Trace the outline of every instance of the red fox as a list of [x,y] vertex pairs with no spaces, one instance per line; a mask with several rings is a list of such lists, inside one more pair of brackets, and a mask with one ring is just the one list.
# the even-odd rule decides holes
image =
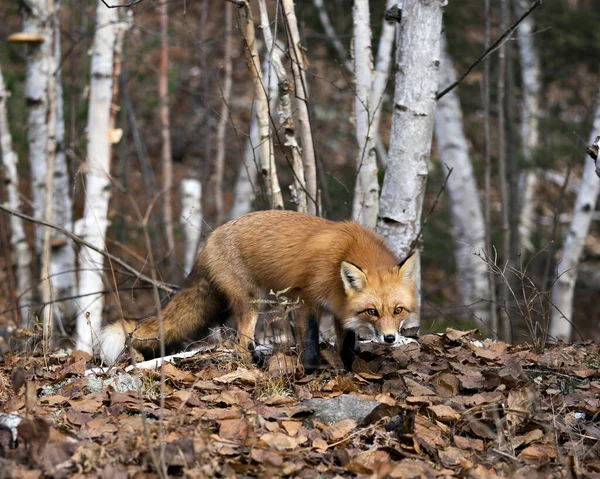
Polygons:
[[[354,356],[355,331],[370,329],[378,341],[392,343],[397,339],[402,322],[417,315],[417,290],[418,252],[402,263],[386,244],[383,238],[355,222],[334,222],[310,215],[287,211],[268,210],[246,214],[219,227],[209,236],[182,288],[162,310],[165,344],[170,352],[182,347],[185,341],[205,337],[209,328],[222,324],[231,313],[236,318],[238,342],[252,351],[258,312],[258,301],[266,292],[287,290],[286,297],[300,299],[300,306],[295,312],[296,339],[305,370],[314,370],[319,364],[319,345],[318,324],[322,313],[333,314],[338,348],[346,368],[350,369]],[[153,316],[138,322],[125,320],[106,326],[100,336],[101,356],[110,363],[118,359],[125,346],[127,335],[131,335],[132,345],[146,356],[159,352],[158,318]]]

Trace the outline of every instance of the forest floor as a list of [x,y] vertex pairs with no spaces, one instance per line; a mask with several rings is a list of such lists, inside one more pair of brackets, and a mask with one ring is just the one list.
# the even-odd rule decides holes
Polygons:
[[169,476],[198,477],[316,477],[427,478],[450,477],[491,478],[497,477],[558,478],[600,477],[600,346],[591,342],[571,345],[559,344],[537,352],[528,347],[473,340],[473,332],[452,331],[424,336],[415,342],[393,348],[365,342],[351,373],[333,367],[340,361],[331,349],[322,351],[328,365],[308,376],[298,373],[294,356],[280,352],[266,358],[263,368],[245,364],[223,344],[165,365],[162,404],[160,370],[132,369],[125,373],[125,363],[104,372],[92,367],[89,356],[80,352],[35,357],[13,356],[0,363],[0,469],[0,477],[30,478],[45,477],[157,477],[157,468],[164,467]]

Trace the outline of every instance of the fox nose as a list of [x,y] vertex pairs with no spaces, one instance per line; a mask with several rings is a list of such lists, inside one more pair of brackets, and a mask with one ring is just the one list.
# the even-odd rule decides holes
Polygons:
[[391,334],[389,334],[384,336],[384,341],[387,343],[394,343],[396,339],[395,335]]

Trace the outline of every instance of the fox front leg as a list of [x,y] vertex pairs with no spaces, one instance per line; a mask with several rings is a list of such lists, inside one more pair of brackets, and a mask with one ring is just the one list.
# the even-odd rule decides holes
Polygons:
[[297,350],[299,351],[301,361],[305,372],[311,372],[317,369],[320,365],[319,350],[319,323],[317,314],[304,307],[300,307],[295,313],[295,323]]
[[336,347],[346,370],[352,371],[352,365],[357,356],[355,352],[356,340],[356,333],[351,330],[344,329],[337,317],[335,319]]

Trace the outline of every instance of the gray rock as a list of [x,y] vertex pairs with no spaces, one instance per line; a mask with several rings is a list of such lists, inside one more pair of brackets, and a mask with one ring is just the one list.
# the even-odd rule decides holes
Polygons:
[[363,400],[356,396],[348,394],[344,394],[331,399],[315,398],[301,403],[301,405],[309,408],[313,410],[315,419],[326,424],[331,424],[346,419],[353,419],[359,423],[379,405],[379,402]]

